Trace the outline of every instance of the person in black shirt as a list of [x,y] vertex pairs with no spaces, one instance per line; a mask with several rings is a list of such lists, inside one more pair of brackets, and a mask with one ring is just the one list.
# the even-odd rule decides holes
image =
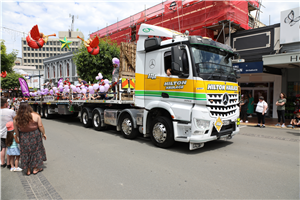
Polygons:
[[243,122],[248,123],[247,111],[248,107],[248,103],[249,103],[247,95],[241,95],[243,96],[240,104],[241,106],[241,121],[239,122],[241,122],[245,121]]

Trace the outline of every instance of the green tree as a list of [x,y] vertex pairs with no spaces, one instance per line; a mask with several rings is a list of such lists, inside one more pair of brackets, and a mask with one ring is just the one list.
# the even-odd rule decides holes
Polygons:
[[99,46],[100,50],[99,54],[95,55],[93,55],[89,54],[85,46],[82,44],[78,51],[79,52],[74,53],[74,55],[73,59],[76,64],[77,68],[77,72],[79,77],[88,82],[94,83],[98,81],[94,78],[99,74],[97,73],[102,73],[104,79],[108,79],[111,80],[113,68],[112,65],[112,58],[115,57],[119,58],[120,53],[120,49],[116,42],[112,42],[109,38],[105,38],[103,39],[99,39]]
[[1,88],[4,89],[14,89],[15,87],[19,88],[20,86],[19,79],[17,78],[24,78],[23,76],[17,73],[13,72],[12,73],[8,73],[6,77],[4,78],[1,77],[0,82],[1,80]]
[[18,51],[14,51],[8,54],[6,52],[6,47],[4,43],[6,42],[3,40],[1,40],[1,68],[1,72],[3,71],[7,71],[7,73],[9,73],[13,72],[13,69],[12,69],[14,65],[14,63],[16,59]]

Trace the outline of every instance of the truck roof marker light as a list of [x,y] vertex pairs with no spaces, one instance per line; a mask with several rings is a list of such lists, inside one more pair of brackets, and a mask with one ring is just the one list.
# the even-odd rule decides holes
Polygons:
[[171,118],[174,119],[175,119],[175,116],[171,115]]

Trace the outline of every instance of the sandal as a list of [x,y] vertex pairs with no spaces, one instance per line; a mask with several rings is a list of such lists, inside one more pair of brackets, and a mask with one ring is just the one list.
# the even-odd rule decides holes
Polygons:
[[44,168],[40,168],[36,173],[32,173],[35,175],[44,170],[42,169]]

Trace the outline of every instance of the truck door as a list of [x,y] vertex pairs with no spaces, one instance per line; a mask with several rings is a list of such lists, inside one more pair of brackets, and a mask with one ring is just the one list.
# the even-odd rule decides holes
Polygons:
[[190,116],[192,108],[194,101],[194,87],[192,69],[191,61],[189,52],[188,48],[184,48],[183,54],[181,56],[183,64],[183,73],[188,75],[187,77],[183,77],[177,74],[171,74],[169,77],[167,74],[167,70],[171,68],[172,58],[171,52],[171,48],[162,52],[163,58],[162,64],[163,68],[161,76],[161,82],[162,100],[171,104],[171,107],[176,116],[176,120],[177,119],[185,121],[190,121]]

